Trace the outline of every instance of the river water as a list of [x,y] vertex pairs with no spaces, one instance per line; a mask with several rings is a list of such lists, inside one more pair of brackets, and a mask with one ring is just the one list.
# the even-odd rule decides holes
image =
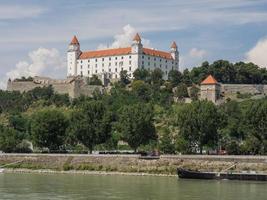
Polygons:
[[82,199],[95,200],[115,199],[128,200],[267,200],[267,183],[261,182],[222,181],[218,181],[212,180],[208,181],[198,180],[179,180],[175,177],[163,177],[141,176],[101,175],[50,174],[0,174],[0,200],[57,200],[62,199],[67,200],[71,199],[78,200]]

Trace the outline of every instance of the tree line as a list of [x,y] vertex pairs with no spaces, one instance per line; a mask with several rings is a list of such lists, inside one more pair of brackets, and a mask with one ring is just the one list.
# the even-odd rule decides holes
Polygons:
[[[239,83],[266,83],[266,71],[250,63],[245,65],[241,75],[240,68],[241,64],[232,64],[226,61],[217,61],[212,64],[204,63],[199,67],[194,68],[190,71],[186,70],[182,73],[174,70],[169,73],[167,81],[163,80],[163,73],[159,68],[152,71],[139,69],[134,72],[134,80],[130,81],[126,71],[121,71],[121,79],[113,85],[109,93],[101,94],[96,90],[91,98],[83,96],[72,100],[66,95],[56,94],[51,86],[42,88],[36,88],[31,91],[22,93],[16,92],[0,91],[0,150],[7,152],[31,152],[30,144],[33,144],[35,150],[54,152],[65,151],[71,151],[78,152],[87,151],[91,152],[97,149],[120,149],[124,148],[131,149],[136,152],[157,149],[164,153],[172,154],[177,153],[205,153],[217,150],[225,150],[230,154],[267,154],[267,99],[253,100],[247,100],[240,102],[230,100],[219,106],[207,101],[198,101],[197,88],[192,87],[193,91],[187,92],[186,87],[201,82],[209,73],[213,73],[218,80],[227,83],[233,83],[232,81],[242,81]],[[174,95],[181,98],[189,96],[194,100],[191,104],[173,102]],[[240,77],[240,80],[229,78],[232,66],[235,71],[234,75]],[[247,68],[248,76],[243,76]],[[261,78],[258,79],[258,72],[261,72]],[[122,146],[119,141],[126,142]],[[175,87],[177,92],[172,92]]]

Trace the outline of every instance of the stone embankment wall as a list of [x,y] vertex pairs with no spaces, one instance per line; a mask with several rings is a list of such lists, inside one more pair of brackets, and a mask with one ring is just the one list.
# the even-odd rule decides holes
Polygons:
[[267,173],[267,156],[203,156],[193,155],[171,156],[161,156],[161,158],[157,160],[147,160],[141,159],[136,155],[92,155],[52,154],[0,154],[0,166],[4,164],[20,161],[22,162],[7,166],[9,168],[20,168],[37,170],[38,169],[47,169],[60,171],[77,170],[102,171],[130,172],[158,174],[176,174],[177,167],[180,167],[192,169],[196,169],[202,171],[220,171],[236,164],[235,171],[241,171],[248,170],[259,171]]

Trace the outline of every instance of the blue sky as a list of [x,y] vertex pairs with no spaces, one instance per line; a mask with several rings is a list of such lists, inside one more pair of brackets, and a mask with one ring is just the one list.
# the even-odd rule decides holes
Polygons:
[[211,62],[218,59],[226,59],[234,62],[239,61],[252,61],[263,67],[267,66],[266,56],[267,52],[267,0],[164,0],[93,0],[84,1],[78,0],[48,0],[44,1],[32,0],[0,0],[0,42],[1,46],[0,53],[0,87],[4,87],[4,83],[8,76],[32,75],[37,74],[64,78],[66,71],[65,61],[67,45],[75,33],[80,41],[82,50],[91,50],[107,44],[111,45],[115,40],[125,40],[135,32],[139,32],[149,46],[154,48],[168,51],[170,45],[173,40],[177,41],[181,57],[181,68],[192,67],[197,65],[206,60]]

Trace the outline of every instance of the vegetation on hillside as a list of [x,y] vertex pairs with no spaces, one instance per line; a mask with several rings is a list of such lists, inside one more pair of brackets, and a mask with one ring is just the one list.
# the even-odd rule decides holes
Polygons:
[[[122,71],[120,80],[112,86],[109,94],[95,92],[92,98],[83,96],[70,100],[68,96],[56,94],[52,87],[36,88],[28,92],[21,93],[17,92],[0,91],[0,150],[6,152],[30,152],[30,142],[34,147],[34,151],[47,151],[52,152],[65,151],[80,152],[104,149],[130,149],[137,151],[158,149],[164,153],[201,153],[224,149],[230,154],[267,154],[267,98],[255,100],[250,99],[239,102],[230,100],[218,107],[210,102],[198,100],[198,89],[195,85],[200,83],[209,74],[214,75],[217,80],[224,83],[267,83],[267,69],[261,69],[251,63],[239,63],[233,64],[227,61],[220,60],[210,64],[206,61],[199,67],[195,67],[191,71],[186,70],[182,73],[174,70],[169,73],[167,82],[163,80],[163,72],[159,69],[152,71],[139,69],[134,72],[134,79],[131,83],[126,72]],[[190,104],[186,104],[181,101],[177,103],[173,101],[174,97],[180,100],[189,96],[194,101]],[[96,78],[92,78],[89,84],[101,84]],[[119,141],[125,142],[123,147]],[[187,91],[187,86],[191,87]]]

